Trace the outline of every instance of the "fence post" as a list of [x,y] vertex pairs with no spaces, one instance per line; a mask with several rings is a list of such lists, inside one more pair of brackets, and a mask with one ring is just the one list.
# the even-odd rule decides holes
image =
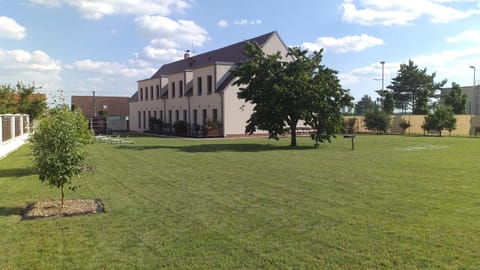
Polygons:
[[23,114],[19,116],[19,121],[20,119],[19,123],[20,127],[20,136],[23,136],[24,132],[22,131],[24,131],[23,126],[24,128],[23,123],[23,118],[24,120],[23,115]]
[[15,115],[11,114],[13,115],[10,117],[11,125],[10,123],[11,127],[11,138],[9,139],[14,139],[16,138],[15,133]]
[[28,135],[30,132],[30,128],[29,115],[25,115],[24,117],[25,119],[23,120],[26,120],[26,131]]

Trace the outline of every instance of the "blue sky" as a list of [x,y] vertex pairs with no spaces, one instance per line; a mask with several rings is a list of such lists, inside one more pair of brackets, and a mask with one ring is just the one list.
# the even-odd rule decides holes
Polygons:
[[385,61],[385,88],[396,74],[401,63],[405,63],[410,59],[430,73],[437,72],[437,81],[448,78],[448,84],[454,81],[464,86],[472,85],[474,71],[468,66],[476,66],[476,80],[480,79],[480,0],[300,0],[294,1],[276,0],[44,0],[0,0],[0,84],[14,84],[18,81],[43,86],[41,91],[51,95],[61,88],[68,101],[71,95],[91,95],[93,90],[98,95],[131,96],[136,90],[136,81],[148,78],[163,64],[182,58],[184,51],[188,49],[197,54],[276,30],[287,45],[313,50],[324,48],[324,64],[337,71],[343,87],[351,89],[351,93],[358,101],[365,93],[376,99],[375,90],[381,89],[381,61]]

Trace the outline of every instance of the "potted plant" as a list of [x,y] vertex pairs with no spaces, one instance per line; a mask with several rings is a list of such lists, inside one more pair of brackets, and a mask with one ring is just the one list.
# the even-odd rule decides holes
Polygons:
[[219,137],[221,134],[220,130],[221,128],[221,124],[218,120],[214,120],[212,121],[207,119],[204,123],[203,128],[204,136],[207,137]]

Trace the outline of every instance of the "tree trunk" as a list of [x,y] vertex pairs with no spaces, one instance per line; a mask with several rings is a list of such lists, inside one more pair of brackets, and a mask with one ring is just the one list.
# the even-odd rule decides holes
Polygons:
[[64,204],[64,185],[61,185],[61,203],[63,207]]
[[290,127],[291,133],[291,142],[290,147],[297,147],[296,132],[297,134],[296,129],[296,123],[295,125],[291,125]]

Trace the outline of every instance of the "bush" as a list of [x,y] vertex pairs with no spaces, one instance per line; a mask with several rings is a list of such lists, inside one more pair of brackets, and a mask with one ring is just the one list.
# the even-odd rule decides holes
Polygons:
[[184,121],[178,120],[180,121],[176,121],[173,125],[174,131],[176,133],[182,134],[180,133],[186,133],[187,131],[187,123]]
[[408,121],[404,119],[401,119],[400,123],[399,124],[399,125],[402,130],[402,134],[405,134],[407,129],[411,127],[411,123]]
[[355,132],[355,126],[357,122],[357,118],[353,117],[354,118],[349,118],[344,120],[344,129],[345,133],[352,134]]
[[377,135],[381,130],[384,134],[385,133],[387,132],[391,125],[391,119],[389,115],[377,109],[373,110],[375,111],[365,113],[365,117],[364,121],[366,126],[368,130],[375,130]]

